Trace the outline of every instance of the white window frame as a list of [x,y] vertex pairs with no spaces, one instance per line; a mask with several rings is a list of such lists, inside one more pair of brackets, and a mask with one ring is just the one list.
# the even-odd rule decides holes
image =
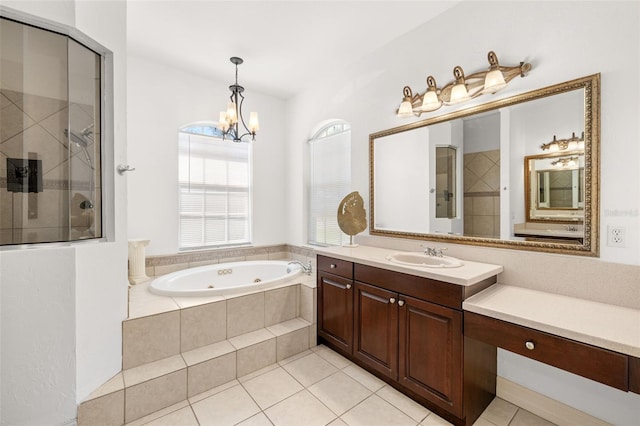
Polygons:
[[[340,201],[351,192],[351,125],[343,120],[334,120],[327,123],[318,130],[309,141],[310,156],[308,227],[308,244],[323,246],[348,244],[349,236],[343,233],[340,229],[337,222],[337,212]],[[340,151],[339,158],[334,158],[330,161],[326,158],[321,158],[328,153],[322,152],[324,148]],[[326,175],[332,173],[332,168],[338,178],[327,182]],[[329,147],[329,143],[346,145],[343,147]]]
[[[216,127],[216,123],[199,122],[183,126],[179,131],[178,208],[179,233],[178,238],[179,251],[195,250],[250,245],[252,241],[252,193],[253,185],[252,148],[251,143],[223,140],[221,131]],[[240,185],[229,184],[229,161],[234,158],[246,159],[247,177],[242,176],[241,180],[246,179],[245,183]],[[225,161],[225,171],[226,183],[216,183],[206,182],[207,162],[211,168],[211,161]],[[207,202],[215,192],[218,197],[227,195],[222,203],[225,207],[225,213],[206,211],[210,206]],[[234,214],[229,211],[233,208],[233,194],[246,193],[246,211]],[[208,219],[210,224],[222,220],[224,224],[224,239],[215,239],[211,237],[216,234],[207,229]],[[187,232],[184,224],[187,219],[195,219],[201,221],[199,230],[197,225],[188,231],[194,234],[190,240],[183,234]],[[229,238],[234,223],[244,222],[244,231],[241,238]],[[195,175],[193,160],[203,161],[201,178]],[[202,200],[191,196],[193,202],[190,207],[185,195],[202,194]],[[199,232],[199,237],[194,236]]]

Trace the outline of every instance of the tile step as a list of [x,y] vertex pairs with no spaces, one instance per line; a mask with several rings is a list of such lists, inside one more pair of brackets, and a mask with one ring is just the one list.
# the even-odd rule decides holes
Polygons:
[[78,426],[93,425],[123,425],[228,382],[305,351],[310,347],[315,325],[301,318],[296,318],[284,322],[162,359],[122,371],[96,390],[78,406]]

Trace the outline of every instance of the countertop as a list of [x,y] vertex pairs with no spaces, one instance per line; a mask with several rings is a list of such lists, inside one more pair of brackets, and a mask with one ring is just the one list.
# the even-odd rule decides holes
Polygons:
[[370,266],[382,268],[398,272],[437,280],[464,286],[470,286],[490,277],[498,274],[503,271],[503,266],[462,260],[463,266],[452,268],[434,268],[403,265],[392,262],[385,258],[389,255],[400,251],[361,245],[354,248],[344,247],[325,247],[316,249],[317,254],[328,256],[343,260],[355,262]]
[[632,309],[513,286],[501,284],[496,284],[463,301],[463,310],[476,313],[574,340],[640,358],[640,310]]

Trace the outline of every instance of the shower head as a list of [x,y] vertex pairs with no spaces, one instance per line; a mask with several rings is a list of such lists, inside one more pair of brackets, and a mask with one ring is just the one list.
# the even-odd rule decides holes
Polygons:
[[68,129],[64,129],[64,133],[67,138],[78,146],[80,147],[87,148],[88,146],[88,142],[87,137],[83,134],[79,134],[73,131],[69,131]]

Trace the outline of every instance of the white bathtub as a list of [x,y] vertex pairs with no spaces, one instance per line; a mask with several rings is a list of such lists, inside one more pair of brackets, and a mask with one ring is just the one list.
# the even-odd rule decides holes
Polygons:
[[233,294],[268,289],[302,274],[302,268],[295,264],[288,265],[289,261],[245,261],[210,265],[182,270],[159,277],[150,284],[149,289],[152,293],[165,296],[215,296]]

